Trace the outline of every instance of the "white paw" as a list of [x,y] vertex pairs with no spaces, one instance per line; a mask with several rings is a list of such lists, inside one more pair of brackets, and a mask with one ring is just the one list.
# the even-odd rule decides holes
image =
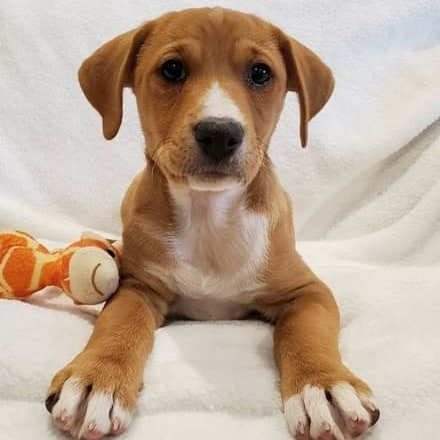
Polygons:
[[284,411],[290,433],[298,440],[346,440],[360,435],[366,431],[368,427],[376,422],[379,416],[379,411],[371,396],[359,394],[349,383],[341,382],[329,388],[327,395],[324,389],[314,386],[306,385],[301,393],[291,397],[284,403]]
[[52,416],[57,426],[62,430],[70,433],[75,437],[87,440],[96,440],[108,434],[116,435],[122,433],[130,424],[132,417],[132,413],[123,408],[118,398],[114,398],[113,394],[109,393],[88,391],[87,387],[83,385],[79,379],[71,377],[64,384],[61,390],[58,400],[52,410]]

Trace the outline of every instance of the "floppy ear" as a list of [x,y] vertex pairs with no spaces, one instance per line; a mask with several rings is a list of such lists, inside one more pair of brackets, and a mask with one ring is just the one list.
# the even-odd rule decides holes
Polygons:
[[106,139],[111,139],[115,137],[119,129],[122,118],[122,98],[123,88],[132,85],[132,77],[136,56],[140,47],[145,40],[151,27],[151,21],[137,28],[121,35],[104,44],[82,63],[78,73],[80,85],[89,102],[102,115],[103,125],[103,134]]
[[306,147],[308,135],[308,122],[320,111],[330,98],[334,88],[334,79],[331,71],[316,54],[296,40],[287,36],[277,29],[280,47],[285,62],[287,73],[287,87],[289,91],[293,91],[298,93],[300,108],[300,130],[301,146]]

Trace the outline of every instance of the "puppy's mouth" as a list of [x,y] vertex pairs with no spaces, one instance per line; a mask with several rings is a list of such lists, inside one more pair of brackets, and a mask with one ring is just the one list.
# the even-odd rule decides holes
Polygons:
[[216,171],[207,171],[201,170],[187,175],[188,182],[191,189],[202,191],[222,191],[234,188],[240,186],[240,178],[238,173],[231,173]]
[[215,171],[205,171],[201,170],[203,171],[192,173],[188,176],[191,177],[197,178],[201,180],[219,180],[230,177],[235,177],[230,173]]
[[194,169],[187,173],[188,176],[195,177],[202,179],[211,180],[221,180],[221,179],[234,177],[238,179],[240,175],[240,171],[238,167],[227,167],[229,168],[221,167],[207,167],[201,166]]
[[224,169],[220,170],[213,169],[210,167],[192,165],[176,172],[169,167],[165,167],[166,174],[174,183],[187,184],[192,190],[201,191],[222,191],[235,188],[242,185],[242,173],[239,167],[228,170]]

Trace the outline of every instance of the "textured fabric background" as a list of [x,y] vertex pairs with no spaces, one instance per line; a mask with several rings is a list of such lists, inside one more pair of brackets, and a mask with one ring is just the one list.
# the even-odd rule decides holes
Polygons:
[[[309,148],[299,148],[297,99],[289,96],[270,151],[282,180],[294,200],[300,251],[319,275],[333,288],[342,310],[341,348],[345,362],[374,387],[382,407],[382,420],[369,438],[375,440],[438,439],[437,417],[440,412],[440,320],[440,122],[435,123],[440,114],[440,5],[437,0],[354,1],[332,0],[218,1],[219,4],[264,16],[315,50],[333,69],[337,84],[333,98],[310,125]],[[120,234],[119,202],[132,176],[143,167],[143,142],[131,92],[126,92],[124,120],[118,137],[110,143],[102,138],[100,118],[81,94],[75,74],[82,60],[106,40],[166,11],[211,3],[206,1],[68,0],[2,0],[0,7],[0,228],[22,229],[48,240],[71,241],[85,228],[116,235]],[[160,330],[151,362],[147,365],[138,416],[125,438],[184,439],[288,439],[277,392],[277,374],[271,358],[271,328],[259,323],[181,323]],[[11,440],[62,438],[52,427],[42,404],[50,377],[84,345],[94,320],[91,314],[44,293],[30,303],[0,301],[0,439]]]

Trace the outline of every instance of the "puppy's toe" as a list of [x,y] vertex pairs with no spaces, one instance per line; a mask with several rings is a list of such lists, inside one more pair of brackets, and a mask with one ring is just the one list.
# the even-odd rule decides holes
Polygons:
[[102,437],[111,431],[111,421],[110,416],[113,403],[113,397],[110,393],[98,392],[92,392],[88,399],[86,412],[79,433],[79,437],[88,440],[96,440]]
[[344,437],[332,413],[332,409],[328,401],[324,390],[316,386],[306,385],[304,388],[302,395],[306,411],[310,420],[310,435],[312,439],[323,440],[344,440]]
[[298,440],[309,440],[309,423],[307,415],[305,409],[302,397],[301,395],[295,395],[288,399],[284,406],[284,410],[285,416],[288,426],[289,431],[294,438]]
[[376,424],[380,417],[380,411],[378,406],[373,396],[372,395],[368,395],[364,393],[358,393],[359,397],[364,407],[368,412],[370,416],[370,426],[374,426]]
[[340,382],[333,386],[329,391],[333,405],[337,408],[344,422],[345,429],[352,437],[356,437],[362,434],[372,425],[376,422],[379,417],[374,414],[378,413],[377,407],[373,402],[372,397],[368,397],[358,393],[353,386],[346,382]]
[[111,416],[112,425],[111,432],[114,435],[118,435],[124,432],[131,423],[133,414],[128,410],[121,406],[119,399],[116,399],[113,406]]
[[52,409],[52,416],[58,428],[64,431],[70,431],[80,418],[81,414],[80,410],[87,393],[87,389],[78,378],[69,378],[64,384],[60,393],[57,401]]

